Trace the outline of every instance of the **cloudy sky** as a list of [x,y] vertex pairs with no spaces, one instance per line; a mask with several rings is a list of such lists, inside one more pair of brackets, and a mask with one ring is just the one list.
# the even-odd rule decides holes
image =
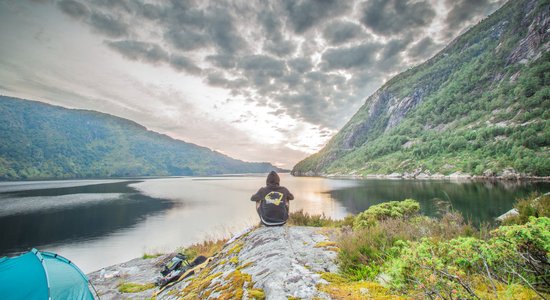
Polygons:
[[0,94],[45,102],[72,108],[92,109],[133,120],[155,131],[219,151],[230,156],[248,161],[268,161],[288,169],[300,160],[320,149],[337,130],[342,127],[372,93],[394,75],[429,58],[462,32],[500,7],[503,0],[321,0],[241,1],[67,0],[0,0]]

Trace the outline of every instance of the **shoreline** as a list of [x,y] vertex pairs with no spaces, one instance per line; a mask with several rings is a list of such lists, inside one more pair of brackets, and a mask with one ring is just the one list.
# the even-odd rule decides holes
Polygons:
[[447,175],[436,173],[432,174],[428,171],[424,171],[410,173],[406,172],[402,173],[395,172],[390,174],[364,174],[366,175],[351,173],[347,174],[335,173],[330,173],[328,174],[309,171],[303,174],[300,172],[291,172],[292,176],[299,177],[317,177],[343,179],[381,179],[404,180],[438,180],[461,181],[489,181],[493,182],[497,181],[510,182],[550,182],[550,176],[533,176],[511,172],[500,175],[472,175],[468,173],[457,172]]

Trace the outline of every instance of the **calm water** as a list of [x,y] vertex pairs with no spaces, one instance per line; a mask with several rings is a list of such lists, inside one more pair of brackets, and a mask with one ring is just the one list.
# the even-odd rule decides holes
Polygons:
[[[75,262],[87,273],[112,264],[119,263],[140,256],[144,253],[169,252],[205,239],[226,237],[258,222],[254,204],[248,200],[266,180],[263,176],[236,176],[193,178],[169,178],[124,180],[88,180],[0,183],[0,256],[16,254],[34,247],[44,250],[57,252]],[[291,204],[291,210],[302,209],[313,214],[323,214],[335,218],[342,218],[348,214],[363,211],[371,205],[386,201],[410,198],[419,200],[423,213],[434,216],[443,207],[450,205],[475,223],[490,221],[511,208],[516,198],[525,196],[534,191],[550,192],[550,183],[521,184],[437,181],[329,179],[323,178],[297,178],[282,173],[282,184],[290,189],[296,199]]]

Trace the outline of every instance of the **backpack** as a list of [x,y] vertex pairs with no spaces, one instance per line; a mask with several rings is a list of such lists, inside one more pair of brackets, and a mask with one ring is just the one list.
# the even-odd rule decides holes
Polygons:
[[168,275],[168,274],[174,270],[179,269],[182,264],[185,266],[189,265],[189,264],[185,255],[180,253],[179,253],[174,257],[167,263],[163,265],[163,269],[161,270],[161,274],[164,276]]
[[277,226],[284,225],[288,218],[288,206],[286,200],[284,197],[284,193],[277,191],[271,191],[265,195],[265,196],[260,202],[259,213],[262,223],[267,226]]
[[190,264],[187,260],[187,257],[184,255],[179,253],[170,261],[164,265],[161,271],[162,277],[158,277],[155,281],[155,285],[161,287],[165,286],[171,282],[178,280],[182,274],[183,274],[188,270],[193,268],[201,264],[208,259],[204,256],[197,256]]

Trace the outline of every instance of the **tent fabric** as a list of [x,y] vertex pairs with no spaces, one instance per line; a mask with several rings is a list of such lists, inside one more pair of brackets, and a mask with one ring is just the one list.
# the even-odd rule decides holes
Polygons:
[[41,263],[33,252],[29,252],[20,256],[3,260],[0,264],[0,294],[2,299],[48,299],[48,288],[46,276]]
[[9,258],[0,258],[0,299],[77,299],[94,300],[93,295],[88,286],[88,280],[78,267],[73,264],[68,260],[56,254],[48,252],[43,252],[33,249],[33,250],[17,257]]

